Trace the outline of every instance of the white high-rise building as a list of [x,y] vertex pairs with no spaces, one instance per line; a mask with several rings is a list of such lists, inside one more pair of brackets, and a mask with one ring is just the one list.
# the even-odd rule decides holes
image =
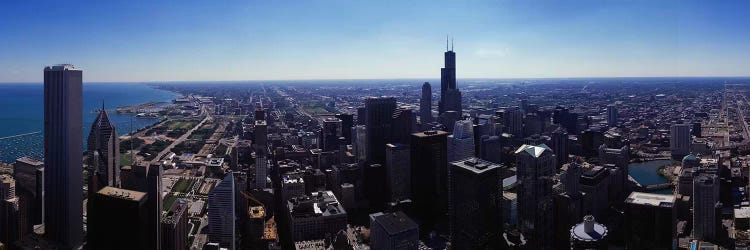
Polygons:
[[690,153],[689,152],[691,141],[690,129],[689,124],[679,123],[677,124],[672,124],[670,128],[670,148],[673,158],[680,157],[675,159],[680,159]]
[[353,143],[355,155],[358,162],[362,162],[366,161],[367,150],[366,135],[366,129],[364,125],[357,125],[352,128],[353,132]]
[[223,180],[219,182],[209,195],[208,202],[208,227],[209,241],[219,243],[222,248],[226,248],[232,250],[236,249],[235,244],[236,235],[235,226],[236,215],[235,206],[235,186],[233,174],[230,171]]
[[550,148],[544,144],[540,144],[536,146],[528,145],[524,144],[515,151],[517,168],[519,225],[521,229],[528,238],[530,243],[529,249],[552,249],[552,244],[554,236],[553,211],[553,191],[552,187],[554,182],[553,178],[556,173],[556,157]]
[[460,120],[455,122],[453,134],[448,136],[448,162],[456,161],[475,156],[475,145],[473,133],[473,123],[469,120]]

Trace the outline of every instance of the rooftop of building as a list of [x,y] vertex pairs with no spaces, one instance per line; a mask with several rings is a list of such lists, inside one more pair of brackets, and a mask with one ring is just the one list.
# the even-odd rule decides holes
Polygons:
[[644,205],[664,207],[672,207],[676,199],[674,195],[656,194],[636,192],[632,192],[628,197],[625,202],[632,204]]
[[251,218],[264,218],[265,216],[265,210],[263,206],[252,206],[248,207],[248,217]]
[[471,157],[466,159],[455,161],[450,163],[450,165],[454,165],[471,171],[478,174],[486,172],[491,170],[495,170],[502,167],[502,165],[494,163],[474,157]]
[[16,158],[16,162],[18,162],[34,166],[41,167],[43,166],[44,162],[41,160],[28,157],[25,156],[17,159]]
[[72,70],[81,71],[81,69],[77,68],[71,64],[58,64],[56,65],[48,66],[43,70],[48,71],[55,71]]
[[331,216],[341,214],[346,215],[346,212],[335,196],[332,191],[322,191],[318,192],[314,192],[308,196],[302,196],[293,198],[289,200],[287,205],[292,217],[297,218],[327,216]]
[[525,152],[534,157],[539,157],[546,151],[552,152],[552,149],[547,146],[547,145],[543,143],[535,146],[532,145],[524,144],[518,148],[515,152],[515,154],[519,154],[520,153]]
[[412,134],[413,136],[422,137],[438,136],[442,135],[446,135],[450,134],[450,133],[440,130],[429,130],[421,132]]
[[99,191],[98,194],[105,195],[110,197],[128,200],[140,201],[144,199],[146,195],[146,193],[130,190],[112,187],[110,186],[106,186]]
[[570,231],[571,237],[577,240],[582,241],[594,241],[602,239],[606,237],[608,233],[607,227],[601,224],[592,221],[592,227],[589,232],[586,232],[586,222],[584,221],[573,226]]
[[393,235],[410,230],[418,230],[418,225],[414,221],[401,211],[390,213],[384,213],[380,212],[372,214],[370,214],[371,221],[374,221],[381,225],[389,235]]

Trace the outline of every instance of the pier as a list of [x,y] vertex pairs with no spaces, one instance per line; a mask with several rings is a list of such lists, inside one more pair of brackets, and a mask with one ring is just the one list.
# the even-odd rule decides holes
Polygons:
[[28,136],[41,133],[41,131],[34,131],[36,132],[32,132],[20,134],[8,136],[2,137],[0,137],[0,140],[4,140],[9,139],[21,137]]

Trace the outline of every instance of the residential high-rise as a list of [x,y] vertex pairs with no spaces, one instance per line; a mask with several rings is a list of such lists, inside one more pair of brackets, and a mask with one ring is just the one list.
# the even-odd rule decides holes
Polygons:
[[186,201],[178,199],[171,208],[169,208],[165,216],[161,219],[162,239],[162,249],[167,250],[182,250],[187,248],[189,230],[188,225],[188,216],[187,211],[189,207]]
[[595,217],[591,215],[585,215],[582,222],[574,226],[570,230],[570,242],[572,250],[605,250],[609,247],[606,242],[606,238],[608,234],[608,230],[606,226],[600,224],[595,221]]
[[26,219],[27,229],[31,231],[33,225],[38,225],[43,223],[44,213],[44,166],[42,161],[26,157],[21,157],[13,165],[13,176],[16,181],[16,192],[24,212]]
[[700,173],[693,179],[693,194],[692,198],[693,202],[693,237],[698,240],[711,241],[716,240],[719,220],[717,213],[720,207],[719,204],[719,181],[717,175],[709,173]]
[[453,134],[448,136],[448,162],[456,161],[468,158],[474,156],[475,152],[475,146],[473,130],[473,123],[469,120],[460,120],[455,122]]
[[342,121],[337,118],[328,117],[323,120],[323,126],[321,134],[322,134],[322,149],[325,151],[332,151],[340,149],[338,143],[339,137],[343,137],[342,128]]
[[83,149],[82,134],[82,71],[69,64],[49,66],[44,69],[44,138],[45,194],[45,236],[50,240],[64,249],[73,249],[81,245],[83,232],[82,211],[83,196],[82,161]]
[[445,194],[448,192],[447,173],[448,168],[447,153],[447,132],[431,130],[413,134],[411,142],[411,197],[414,204],[414,214],[411,216],[416,219],[424,233],[430,232],[433,228],[435,223],[445,215],[447,211],[447,198]]
[[461,117],[462,108],[461,105],[461,93],[459,89],[457,89],[456,82],[456,61],[455,57],[456,55],[452,48],[449,49],[446,42],[446,51],[444,54],[444,61],[445,65],[441,70],[441,97],[439,101],[439,114],[442,114],[447,111],[454,111],[458,112],[458,117]]
[[672,159],[680,159],[690,153],[690,146],[691,142],[690,127],[688,124],[680,123],[672,124],[670,128],[670,148],[672,155]]
[[235,202],[236,193],[233,174],[230,171],[214,188],[209,195],[208,200],[208,235],[211,242],[219,243],[221,247],[232,250],[236,249],[235,244],[237,237],[235,223],[236,219]]
[[88,206],[91,206],[87,218],[88,237],[87,246],[90,249],[152,249],[147,242],[148,233],[147,228],[147,194],[142,192],[111,187],[108,186],[103,188],[92,197],[89,198]]
[[[115,126],[110,121],[103,103],[102,108],[91,126],[90,132],[88,137],[87,152],[87,157],[90,168],[90,175],[96,174],[99,182],[100,180],[100,188],[104,186],[109,186],[120,187],[120,182],[119,178],[120,174],[120,168],[119,140]],[[94,193],[99,190],[88,190]]]
[[556,157],[550,148],[544,144],[540,144],[536,146],[528,145],[523,145],[515,151],[517,165],[518,197],[519,225],[521,229],[529,239],[530,249],[551,249],[553,240],[553,218],[552,203],[553,191],[552,193],[553,178],[556,172]]
[[585,168],[580,178],[580,190],[586,194],[583,197],[583,213],[595,216],[595,217],[604,218],[604,214],[609,206],[609,201],[608,190],[610,178],[608,170],[601,166],[593,166],[595,167]]
[[500,240],[503,229],[502,215],[501,211],[502,193],[500,170],[501,166],[490,162],[471,157],[471,158],[455,161],[450,163],[451,170],[449,199],[451,243],[455,249],[496,249],[502,246]]
[[676,200],[674,195],[665,195],[636,192],[632,192],[625,201],[624,221],[625,223],[624,231],[625,249],[673,249],[675,220],[674,205]]
[[415,250],[419,249],[419,228],[417,224],[401,211],[390,213],[384,213],[380,212],[369,215],[370,219],[370,247],[374,250]]
[[629,175],[630,151],[628,144],[618,148],[610,148],[603,144],[599,146],[598,154],[600,162],[603,166],[609,169],[610,173],[610,199],[619,202],[623,200],[630,192],[629,187],[630,183],[628,179]]
[[385,145],[390,142],[391,142],[390,137],[392,133],[391,129],[393,117],[393,113],[396,109],[396,99],[392,97],[370,97],[365,100],[365,110],[366,148],[366,156],[368,164],[379,163],[384,163],[385,159]]
[[432,108],[432,97],[431,86],[428,82],[424,82],[422,86],[422,93],[420,101],[420,122],[422,126],[422,130],[425,130],[429,123],[433,123]]
[[408,199],[411,194],[411,160],[410,149],[408,145],[400,144],[386,144],[386,185],[389,192],[389,201],[398,201]]
[[617,125],[618,115],[618,111],[615,105],[610,104],[609,106],[608,104],[606,109],[607,115],[607,126],[612,127],[618,126]]
[[21,238],[25,230],[23,227],[24,223],[21,213],[22,208],[20,206],[18,197],[16,195],[16,181],[9,175],[4,174],[0,176],[0,242],[11,243]]

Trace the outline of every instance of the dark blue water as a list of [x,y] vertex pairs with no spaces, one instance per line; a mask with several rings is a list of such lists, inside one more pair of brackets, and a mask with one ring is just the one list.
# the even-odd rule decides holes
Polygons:
[[[651,161],[637,163],[633,163],[629,165],[629,174],[637,181],[642,185],[658,184],[667,182],[667,179],[659,175],[657,171],[660,167],[665,166],[670,164],[672,162],[669,160],[657,160]],[[655,193],[664,193],[669,194],[673,192],[670,188],[666,190],[660,190]]]
[[[83,83],[83,136],[85,141],[92,123],[96,116],[95,111],[101,108],[103,99],[110,118],[120,135],[127,134],[131,130],[130,121],[133,121],[133,129],[142,128],[158,121],[158,119],[151,119],[135,118],[130,115],[121,115],[114,112],[117,107],[144,103],[154,101],[161,101],[168,102],[179,95],[175,93],[157,89],[147,84],[131,83]],[[43,84],[0,84],[0,120],[0,137],[35,132],[43,130]],[[33,135],[0,140],[0,162],[11,162],[22,156],[42,157],[43,145],[43,135],[39,133]]]

